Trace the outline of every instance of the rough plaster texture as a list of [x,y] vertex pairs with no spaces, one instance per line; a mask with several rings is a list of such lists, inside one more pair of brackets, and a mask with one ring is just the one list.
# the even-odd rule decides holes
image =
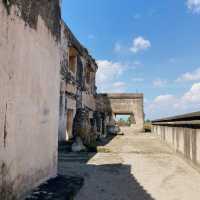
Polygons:
[[169,145],[180,155],[184,158],[191,164],[200,171],[200,129],[194,128],[190,128],[178,126],[171,126],[153,125],[153,132],[159,136],[163,142],[167,143]]
[[23,19],[15,15],[17,8],[12,6],[9,17],[4,5],[0,2],[0,79],[0,162],[1,172],[0,176],[8,188],[9,193],[17,193],[17,197],[31,189],[47,178],[55,176],[57,171],[57,146],[58,118],[60,77],[59,74],[60,60],[58,44],[40,16],[38,16],[37,29],[33,29],[24,23]]

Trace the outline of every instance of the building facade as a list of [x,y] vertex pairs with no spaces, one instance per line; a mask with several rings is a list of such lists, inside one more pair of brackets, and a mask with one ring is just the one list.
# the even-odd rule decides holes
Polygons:
[[61,27],[61,53],[62,57],[61,64],[61,81],[60,104],[60,118],[59,141],[65,141],[73,138],[77,136],[81,137],[84,143],[88,144],[91,140],[95,138],[96,133],[95,128],[95,123],[94,114],[96,110],[96,105],[95,101],[96,91],[95,78],[98,67],[95,61],[89,54],[86,48],[83,47],[70,30],[62,20]]
[[144,127],[143,94],[97,94],[95,82],[98,67],[94,59],[89,54],[86,48],[83,47],[70,30],[66,24],[62,21],[61,26],[61,84],[60,99],[59,142],[65,142],[72,139],[76,139],[76,137],[80,137],[82,139],[83,143],[87,145],[94,141],[97,137],[106,136],[108,132],[108,127],[116,125],[115,119],[115,115],[120,114],[130,114],[131,125],[132,131],[143,131]]

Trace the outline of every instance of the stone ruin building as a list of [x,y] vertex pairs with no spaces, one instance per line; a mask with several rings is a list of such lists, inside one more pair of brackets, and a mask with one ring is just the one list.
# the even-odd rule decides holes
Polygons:
[[61,84],[60,99],[59,142],[64,142],[74,138],[77,136],[81,138],[84,144],[89,144],[100,136],[104,136],[108,133],[107,127],[115,125],[115,115],[120,114],[126,114],[131,116],[131,127],[136,131],[142,131],[144,126],[143,96],[143,94],[97,94],[97,88],[95,84],[95,78],[98,67],[94,59],[89,54],[86,48],[82,46],[64,22],[62,20],[61,25]]
[[0,0],[0,90],[1,94],[0,99],[0,199],[21,199],[21,197],[46,180],[57,175],[57,165],[58,141],[61,142],[78,137],[82,139],[84,144],[89,144],[99,136],[106,135],[108,126],[113,124],[113,115],[120,113],[129,114],[132,116],[133,128],[142,130],[144,118],[143,109],[143,95],[139,94],[121,95],[116,96],[113,94],[97,94],[95,82],[96,74],[98,67],[95,61],[75,37],[68,27],[61,19],[60,0],[51,1],[47,0],[34,1],[36,0]]
[[96,93],[95,76],[98,68],[96,63],[94,59],[90,56],[86,48],[83,47],[75,37],[66,24],[62,20],[61,27],[61,53],[62,57],[61,64],[61,83],[60,106],[60,122],[59,137],[59,141],[65,141],[72,138],[74,133],[78,135],[83,139],[85,143],[90,143],[90,140],[92,140],[95,130],[95,114],[96,108],[95,99]]
[[98,111],[101,115],[103,120],[103,127],[102,132],[105,133],[107,132],[106,127],[111,125],[112,127],[114,120],[114,125],[115,123],[116,115],[120,114],[121,115],[130,115],[130,128],[135,131],[139,131],[137,132],[143,131],[144,127],[144,120],[143,99],[143,94],[138,94],[134,93],[130,94],[123,94],[125,93],[119,94],[121,93],[117,94],[107,93],[109,94],[98,94],[96,98],[96,107]]

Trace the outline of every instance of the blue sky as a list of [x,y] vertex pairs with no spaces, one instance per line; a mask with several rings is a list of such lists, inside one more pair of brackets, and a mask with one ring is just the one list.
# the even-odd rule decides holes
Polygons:
[[145,110],[146,118],[153,119],[178,114],[200,110],[200,27],[199,23],[200,19],[200,0],[169,0],[165,1],[155,0],[82,0],[63,0],[62,7],[62,15],[64,20],[69,26],[81,43],[87,47],[93,57],[97,60],[99,67],[97,75],[97,84],[99,92],[140,92],[144,93],[145,99]]

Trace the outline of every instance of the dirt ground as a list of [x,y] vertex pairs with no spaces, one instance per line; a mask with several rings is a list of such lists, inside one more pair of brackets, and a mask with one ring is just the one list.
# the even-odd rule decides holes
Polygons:
[[161,143],[155,136],[150,133],[146,134],[135,134],[128,129],[124,129],[125,136],[118,136],[114,137],[100,146],[98,149],[99,153],[78,153],[59,153],[59,172],[61,175],[74,176],[79,176],[84,178],[84,185],[74,198],[76,200],[200,200],[200,174],[183,160],[174,154],[170,148],[164,144]]

